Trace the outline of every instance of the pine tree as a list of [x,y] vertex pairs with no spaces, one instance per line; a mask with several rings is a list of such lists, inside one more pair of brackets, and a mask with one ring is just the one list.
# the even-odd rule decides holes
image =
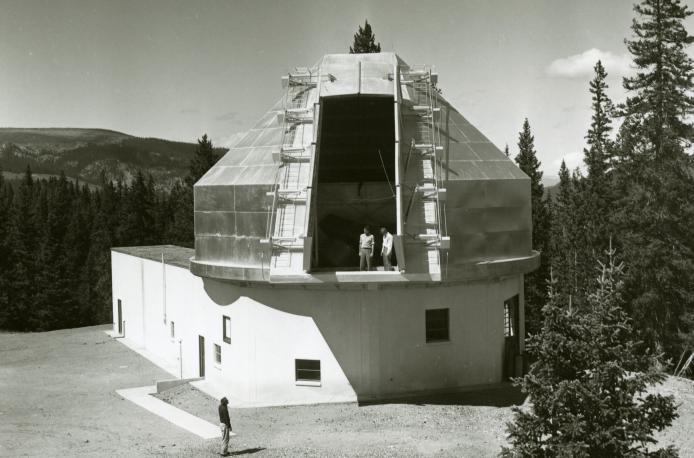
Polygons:
[[191,187],[219,160],[219,156],[216,152],[211,141],[205,133],[201,138],[197,140],[198,144],[194,155],[189,164],[189,172],[185,179],[187,185]]
[[171,244],[187,247],[194,247],[194,237],[193,216],[194,212],[192,194],[190,189],[177,181],[172,188],[169,195],[169,199],[168,208],[170,212],[170,218],[166,233],[164,238]]
[[113,234],[108,224],[108,217],[113,205],[113,197],[114,189],[112,185],[96,194],[95,209],[86,264],[87,274],[91,290],[91,300],[94,307],[93,312],[95,323],[112,322],[111,272],[110,250],[113,245]]
[[36,325],[36,308],[32,307],[35,297],[36,286],[35,282],[38,229],[35,200],[35,185],[31,169],[28,167],[14,197],[8,239],[8,244],[12,247],[11,256],[8,263],[11,267],[7,273],[7,282],[9,286],[7,293],[7,308],[5,316],[5,321],[7,328],[20,331],[29,330]]
[[380,41],[377,45],[375,42],[375,36],[372,31],[371,26],[366,19],[365,21],[364,27],[359,26],[358,32],[354,36],[353,44],[350,48],[350,54],[369,53],[380,53],[381,51]]
[[575,260],[576,254],[575,233],[576,229],[575,184],[563,159],[559,171],[559,182],[556,189],[557,195],[553,205],[552,226],[552,233],[550,239],[550,262],[554,276],[558,281],[559,286],[555,289],[555,293],[559,295],[564,299],[569,300],[569,297],[575,296]]
[[185,185],[177,181],[170,191],[169,198],[162,201],[161,205],[168,207],[166,211],[168,215],[168,223],[163,235],[164,239],[173,244],[189,247],[194,247],[194,228],[193,185],[220,159],[208,137],[205,133],[202,138],[198,140],[198,146],[194,156],[190,161],[188,174],[185,178]]
[[580,205],[576,210],[578,219],[575,231],[578,236],[581,249],[578,254],[582,265],[581,273],[587,281],[591,277],[587,275],[598,255],[607,246],[612,231],[609,222],[611,212],[610,205],[612,198],[612,186],[610,174],[610,167],[613,162],[614,150],[614,144],[610,138],[612,118],[614,111],[612,103],[606,92],[608,88],[606,81],[607,73],[599,60],[594,67],[595,77],[590,83],[590,91],[592,98],[592,113],[591,125],[586,136],[588,148],[584,149],[584,160],[587,170],[587,176],[581,182],[581,189],[579,193]]
[[596,182],[596,187],[604,177],[608,169],[611,156],[612,143],[609,137],[612,127],[613,105],[606,92],[608,88],[606,81],[607,74],[602,64],[599,60],[594,67],[595,77],[590,83],[590,91],[592,98],[592,112],[591,125],[586,136],[588,148],[584,150],[584,159],[587,169],[587,178]]
[[684,20],[693,13],[678,0],[644,0],[634,8],[640,17],[634,20],[632,27],[634,38],[626,41],[628,49],[633,56],[638,72],[635,76],[624,79],[624,87],[631,93],[624,108],[625,116],[639,118],[647,150],[654,157],[678,155],[682,150],[683,145],[690,143],[694,134],[694,126],[686,118],[694,112],[694,97],[691,92],[694,87],[694,62],[685,49],[694,39],[687,31],[684,25]]
[[528,350],[536,359],[527,375],[516,382],[530,398],[531,406],[514,409],[514,421],[508,425],[511,448],[505,448],[501,455],[511,457],[605,457],[678,456],[673,448],[654,450],[649,446],[656,443],[652,433],[668,427],[677,416],[673,397],[651,393],[648,389],[666,379],[652,354],[639,351],[630,320],[622,308],[622,265],[615,262],[614,251],[610,246],[607,264],[600,264],[601,275],[597,281],[597,288],[589,295],[587,304],[583,309],[570,305],[556,293],[557,279],[550,281],[549,300],[543,310],[544,320],[541,333],[528,339]]
[[38,316],[38,330],[47,330],[62,327],[63,321],[71,315],[71,304],[74,299],[74,283],[70,271],[68,260],[68,253],[73,247],[65,243],[72,211],[72,191],[65,174],[61,173],[59,180],[52,179],[47,182],[40,182],[44,191],[40,197],[41,206],[46,208],[45,224],[40,225],[41,231],[38,249],[39,259],[36,273],[37,287],[36,309]]
[[694,227],[694,204],[689,196],[694,195],[693,163],[686,151],[691,144],[694,133],[694,126],[691,121],[694,110],[694,61],[686,54],[686,47],[694,41],[684,27],[684,20],[693,13],[678,0],[644,0],[634,8],[638,16],[632,26],[634,37],[626,42],[638,71],[635,76],[623,79],[628,93],[627,102],[619,108],[624,121],[620,130],[617,160],[614,167],[616,204],[612,223],[620,234],[619,240],[630,268],[625,283],[632,314],[648,346],[662,347],[671,358],[678,358],[683,349],[683,339],[691,339],[694,327],[690,319],[694,310]]
[[96,215],[105,226],[108,233],[107,237],[112,246],[120,246],[119,237],[121,222],[122,185],[119,181],[116,187],[113,182],[107,179],[103,171],[100,178],[100,190],[97,194],[98,204],[98,211]]
[[152,235],[152,230],[154,226],[155,197],[151,188],[142,172],[138,171],[135,178],[130,186],[125,189],[122,211],[123,219],[121,235],[121,242],[127,245],[150,245],[156,242],[156,238]]
[[90,274],[87,270],[87,261],[90,247],[92,218],[92,197],[85,185],[80,189],[75,185],[73,193],[68,229],[65,240],[65,245],[70,247],[65,254],[66,258],[68,282],[71,286],[73,293],[69,302],[68,308],[70,312],[63,319],[63,327],[73,327],[84,326],[91,323],[93,319],[93,309],[96,304],[92,303],[93,298],[90,281]]
[[11,194],[7,191],[11,188],[5,183],[1,167],[0,169],[0,329],[7,328],[8,294],[10,286],[7,275],[11,267],[10,263],[12,256],[8,238],[9,234],[8,222],[12,219],[11,210]]
[[[35,180],[29,167],[17,188],[17,192],[0,177],[0,221],[8,222],[0,225],[0,328],[18,331],[37,331],[111,322],[111,280],[110,247],[121,245],[162,244],[165,225],[167,232],[172,222],[160,216],[170,214],[169,208],[188,187],[178,182],[178,194],[157,194],[152,177],[138,173],[130,186],[124,186],[122,182],[112,183],[102,174],[101,187],[93,192],[85,185],[80,186],[69,182],[64,174],[57,178]],[[192,241],[192,224],[186,233]],[[191,199],[189,216],[193,215]]]
[[520,169],[530,177],[532,216],[532,239],[533,249],[540,251],[541,255],[541,264],[539,269],[525,276],[526,331],[532,333],[539,331],[540,319],[540,311],[546,299],[544,284],[548,274],[549,259],[547,255],[548,241],[549,214],[544,196],[544,187],[542,183],[542,173],[539,168],[541,164],[537,157],[534,145],[534,137],[531,132],[530,125],[526,117],[519,135],[518,147],[520,153],[514,158]]

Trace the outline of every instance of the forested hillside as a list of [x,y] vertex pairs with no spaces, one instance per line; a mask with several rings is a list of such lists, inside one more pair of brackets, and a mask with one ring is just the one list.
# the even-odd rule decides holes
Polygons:
[[151,138],[140,138],[114,131],[99,129],[45,128],[0,128],[0,168],[7,173],[23,173],[28,165],[34,173],[59,176],[63,172],[67,177],[93,184],[99,184],[104,176],[107,181],[120,181],[126,184],[131,183],[139,170],[145,171],[153,177],[156,190],[169,190],[175,183],[186,175],[188,164],[195,151],[195,144]]
[[[202,136],[186,164],[185,178],[175,180],[170,190],[157,190],[152,174],[136,171],[130,182],[120,179],[113,182],[103,171],[97,186],[79,185],[62,174],[48,179],[34,179],[31,167],[27,166],[19,182],[11,184],[0,176],[0,329],[32,331],[74,327],[111,322],[111,291],[110,248],[114,246],[172,244],[193,246],[193,208],[192,185],[219,158],[208,137]],[[74,145],[68,145],[68,151],[75,151]]]

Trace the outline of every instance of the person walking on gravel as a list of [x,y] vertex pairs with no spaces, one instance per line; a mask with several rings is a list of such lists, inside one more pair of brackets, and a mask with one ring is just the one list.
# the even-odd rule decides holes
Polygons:
[[220,421],[220,427],[222,435],[221,440],[221,456],[228,456],[230,455],[228,451],[230,432],[231,430],[230,419],[227,406],[228,405],[228,401],[226,397],[223,397],[220,402],[219,408],[218,409]]

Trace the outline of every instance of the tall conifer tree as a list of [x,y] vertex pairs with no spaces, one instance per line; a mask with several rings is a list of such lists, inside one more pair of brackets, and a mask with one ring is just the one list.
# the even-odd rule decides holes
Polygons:
[[553,275],[558,281],[558,285],[555,289],[555,293],[566,299],[575,295],[575,259],[576,253],[574,235],[576,221],[575,196],[575,186],[564,160],[562,160],[559,172],[559,182],[556,188],[556,197],[553,203],[552,226],[549,254]]
[[45,224],[40,224],[41,233],[39,247],[39,260],[36,273],[37,281],[37,311],[41,314],[39,318],[39,329],[45,330],[61,327],[58,323],[62,321],[68,321],[73,311],[71,305],[74,301],[75,289],[75,280],[69,264],[69,256],[74,247],[66,244],[69,223],[73,210],[73,196],[74,192],[64,173],[58,178],[41,183],[43,191],[39,197],[40,204],[46,208]]
[[633,37],[626,42],[637,69],[637,75],[623,79],[629,98],[620,110],[625,119],[620,131],[618,157],[615,169],[618,196],[614,220],[629,268],[625,290],[634,317],[648,345],[662,347],[671,358],[678,358],[683,349],[682,339],[691,339],[692,325],[689,318],[694,311],[694,206],[691,197],[694,193],[693,163],[685,149],[691,146],[694,130],[691,118],[694,113],[694,62],[685,51],[694,39],[685,29],[684,20],[693,13],[678,0],[644,0],[635,7],[637,16],[632,25]]
[[188,174],[185,179],[187,185],[191,187],[219,160],[219,156],[215,150],[211,140],[208,137],[205,133],[201,138],[197,140],[198,145],[194,154],[190,161]]
[[614,250],[609,248],[607,262],[601,265],[601,274],[587,300],[587,307],[580,308],[572,305],[556,293],[557,281],[553,279],[549,292],[549,300],[544,309],[544,320],[541,333],[528,339],[528,352],[536,358],[529,373],[517,382],[532,401],[530,407],[514,408],[514,422],[509,424],[509,438],[512,445],[501,454],[510,457],[677,457],[677,452],[672,448],[655,450],[651,445],[656,443],[654,433],[670,425],[677,415],[673,397],[648,392],[651,387],[662,382],[665,378],[652,354],[640,351],[632,327],[632,322],[622,308],[623,304],[622,264],[615,261]]
[[8,282],[6,322],[8,328],[23,331],[32,329],[36,324],[36,309],[32,307],[35,297],[35,280],[38,237],[37,210],[35,203],[35,184],[30,167],[27,167],[25,174],[19,185],[14,199],[8,237],[9,245],[12,249],[9,263],[11,267],[7,273]]
[[599,60],[594,67],[595,76],[589,85],[592,102],[591,106],[593,111],[591,119],[591,124],[586,136],[588,147],[584,151],[584,161],[586,165],[588,180],[595,180],[596,186],[604,177],[608,168],[612,153],[612,143],[609,136],[612,128],[613,105],[607,94],[608,86],[606,82],[607,73]]
[[352,46],[350,46],[350,54],[367,53],[377,53],[381,52],[381,47],[380,42],[376,44],[375,40],[375,36],[372,31],[371,26],[366,19],[365,22],[364,27],[359,26],[358,32],[354,36],[354,40]]
[[589,282],[592,277],[592,266],[599,253],[605,249],[613,232],[609,222],[611,212],[610,203],[613,199],[610,167],[613,162],[614,144],[610,137],[614,112],[614,107],[606,92],[608,88],[606,81],[607,74],[602,64],[599,60],[594,67],[595,75],[589,86],[592,100],[592,115],[590,127],[585,138],[588,146],[584,151],[584,161],[588,175],[581,181],[580,192],[580,206],[576,210],[579,221],[576,228],[577,236],[580,240],[578,254],[584,278]]
[[525,290],[526,330],[530,333],[538,332],[541,321],[541,309],[546,299],[545,283],[549,273],[547,251],[549,220],[549,215],[544,195],[544,187],[542,183],[542,173],[534,144],[534,137],[531,132],[529,121],[525,118],[519,137],[518,146],[519,152],[515,159],[520,169],[530,177],[530,183],[532,214],[532,239],[533,249],[540,251],[541,255],[541,265],[539,269],[532,273],[525,276]]
[[8,273],[11,267],[11,251],[9,245],[9,222],[11,219],[11,197],[8,191],[9,186],[5,183],[1,167],[0,170],[0,329],[5,328],[6,324],[8,307],[8,291],[10,287],[8,280]]

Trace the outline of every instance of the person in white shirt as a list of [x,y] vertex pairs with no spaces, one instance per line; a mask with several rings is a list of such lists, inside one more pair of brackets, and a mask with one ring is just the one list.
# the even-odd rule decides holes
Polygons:
[[374,252],[374,236],[370,232],[368,226],[365,226],[363,230],[363,234],[360,235],[359,244],[360,272],[365,270],[370,271],[372,266],[372,260]]
[[384,226],[380,230],[383,237],[383,240],[381,253],[383,261],[384,271],[392,271],[391,259],[393,244],[393,237]]

